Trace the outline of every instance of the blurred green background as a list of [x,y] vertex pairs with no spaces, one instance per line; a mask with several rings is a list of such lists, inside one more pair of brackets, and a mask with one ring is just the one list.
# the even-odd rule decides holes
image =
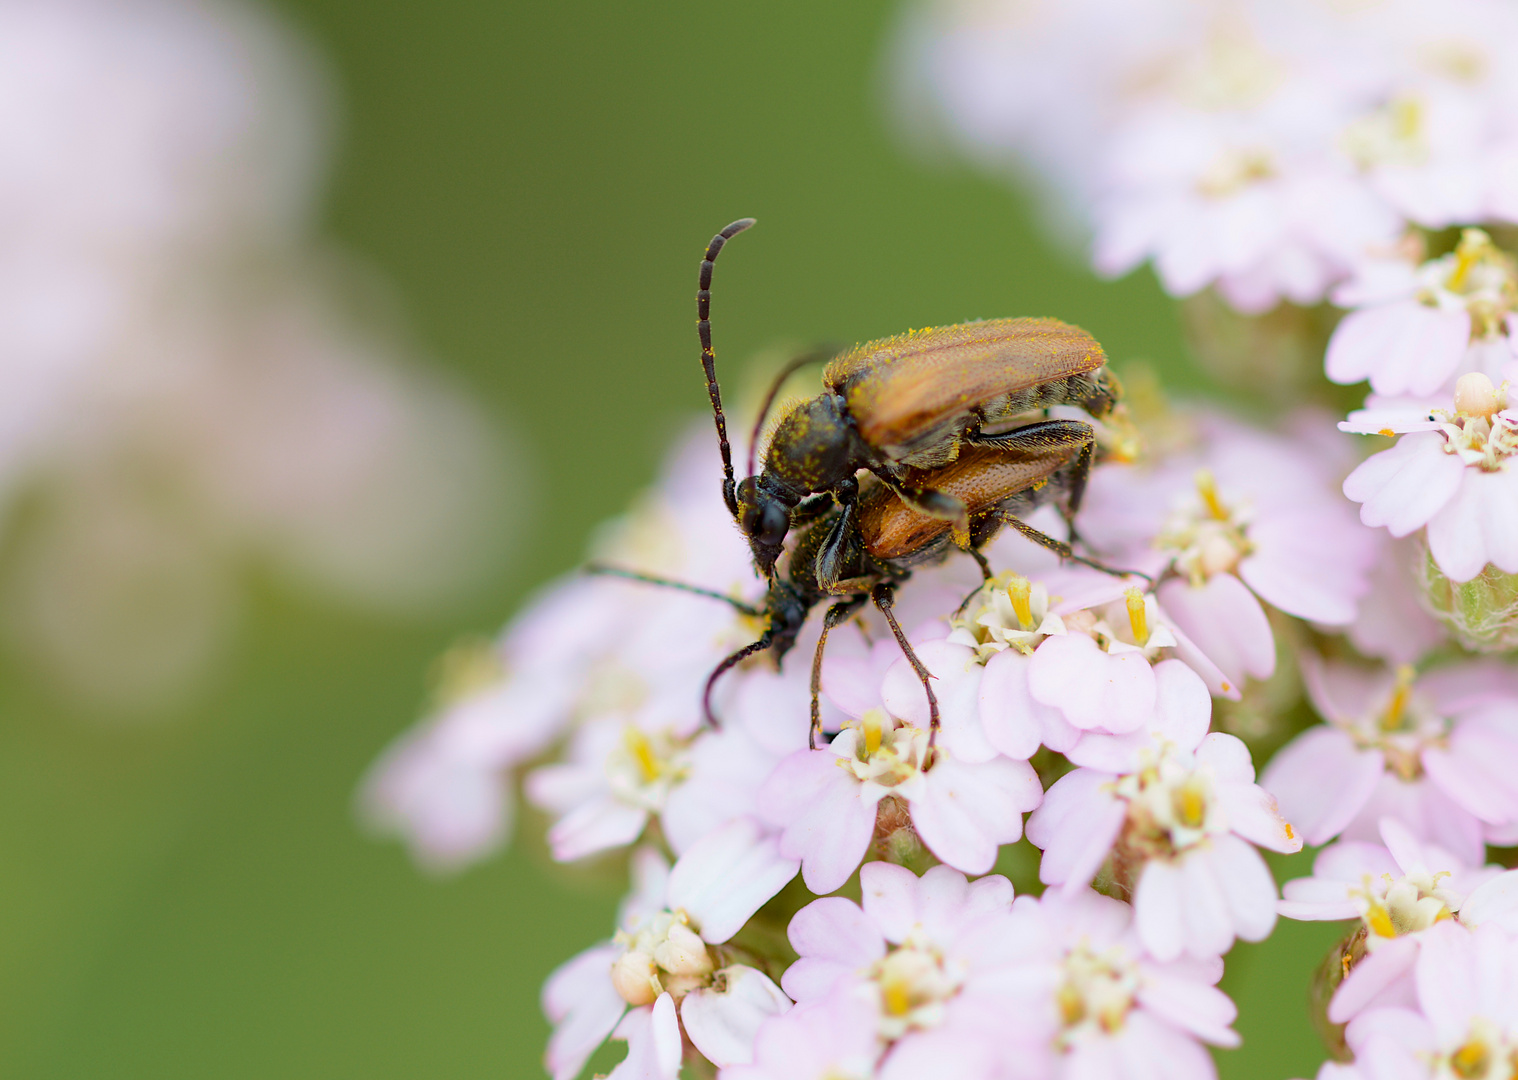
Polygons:
[[[451,881],[422,876],[397,846],[368,840],[353,823],[352,791],[365,766],[424,707],[428,664],[459,634],[492,632],[532,586],[576,564],[589,529],[650,480],[670,435],[705,403],[693,332],[694,277],[701,247],[717,227],[745,213],[762,219],[721,267],[714,314],[720,360],[731,377],[764,347],[860,339],[926,324],[1009,314],[1053,314],[1089,327],[1116,358],[1152,358],[1173,379],[1185,370],[1175,309],[1148,276],[1102,284],[1046,245],[1027,204],[956,160],[909,155],[889,130],[882,65],[897,9],[880,3],[662,4],[285,0],[279,5],[332,60],[346,100],[346,125],[326,214],[328,233],[378,266],[399,287],[421,341],[519,433],[537,473],[537,501],[519,508],[527,536],[509,570],[449,622],[380,625],[266,586],[236,662],[184,713],[157,725],[109,726],[63,709],[19,671],[0,671],[0,986],[0,1074],[9,1077],[536,1077],[546,1028],[535,1003],[546,972],[611,929],[615,883],[553,866],[529,843]],[[1305,1023],[1305,981],[1334,928],[1285,925],[1267,948],[1240,948],[1229,961],[1247,1049],[1221,1057],[1225,1077],[1309,1075],[1321,1056]]]

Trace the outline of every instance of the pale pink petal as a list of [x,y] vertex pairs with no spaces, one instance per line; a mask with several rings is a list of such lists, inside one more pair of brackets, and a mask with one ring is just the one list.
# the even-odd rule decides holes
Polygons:
[[913,825],[926,846],[942,861],[969,874],[985,874],[994,865],[999,844],[1015,842],[1022,834],[1022,814],[1042,802],[1042,787],[1035,772],[1027,762],[1000,758],[977,765],[963,764],[945,755],[926,773],[920,794],[910,799]]
[[1355,620],[1357,603],[1370,587],[1368,575],[1381,542],[1377,534],[1358,521],[1344,504],[1295,515],[1274,516],[1251,525],[1250,538],[1256,550],[1239,564],[1239,576],[1261,599],[1288,614],[1326,625],[1343,625]]
[[1330,340],[1325,364],[1329,380],[1350,384],[1368,378],[1378,394],[1431,393],[1439,389],[1464,355],[1470,336],[1470,316],[1464,311],[1443,311],[1410,299],[1347,314]]
[[628,1041],[628,1055],[607,1075],[607,1080],[678,1080],[682,1056],[682,1040],[674,1002],[669,993],[662,993],[651,1007],[632,1009],[622,1020],[612,1037]]
[[1417,938],[1399,937],[1386,942],[1374,951],[1366,954],[1355,966],[1339,986],[1330,1002],[1328,1014],[1333,1023],[1346,1023],[1391,985],[1411,973],[1419,951]]
[[1413,433],[1402,437],[1393,448],[1372,456],[1355,469],[1343,483],[1344,494],[1353,501],[1362,503],[1361,520],[1369,527],[1387,527],[1393,536],[1404,536],[1435,519],[1460,489],[1466,469],[1457,456],[1444,453],[1442,436],[1434,433]]
[[876,800],[862,797],[862,785],[835,764],[839,759],[827,750],[800,751],[783,760],[761,788],[758,807],[768,822],[783,829],[780,850],[786,857],[802,859],[802,877],[812,893],[823,894],[834,891],[848,879],[867,851],[875,824]]
[[1025,760],[1032,757],[1042,741],[1059,751],[1068,749],[1079,735],[1079,730],[1070,725],[1059,710],[1036,701],[1028,690],[1028,674],[1032,659],[1009,647],[987,660],[979,691],[980,718],[987,739],[994,748],[1007,757]]
[[545,1055],[545,1063],[554,1080],[573,1080],[581,1071],[593,1052],[612,1034],[627,1007],[610,980],[611,965],[624,952],[621,947],[609,943],[579,954],[555,970],[545,983],[542,994],[542,1009],[554,1026]]
[[841,897],[823,897],[799,910],[789,923],[788,938],[800,957],[783,973],[782,984],[786,993],[798,1001],[823,997],[841,975],[865,968],[885,955],[886,943],[877,925],[853,902]]
[[851,995],[834,995],[825,1000],[795,1007],[783,1015],[762,1023],[755,1038],[754,1065],[723,1068],[719,1080],[820,1080],[834,1076],[870,1076],[879,1053],[876,1031],[878,1019],[874,1005]]
[[779,892],[796,874],[800,860],[782,855],[778,836],[765,832],[755,820],[743,816],[709,833],[682,855],[670,872],[667,895],[669,907],[686,910],[704,941],[718,945],[734,935],[760,907]]
[[[1182,914],[1186,935],[1186,953],[1196,957],[1218,956],[1227,951],[1235,936],[1228,895],[1218,867],[1214,862],[1217,845],[1230,837],[1217,837],[1212,842],[1215,850],[1200,848],[1185,853],[1172,864],[1180,870]],[[1136,918],[1141,920],[1140,902],[1143,898],[1142,885],[1135,895]],[[1274,917],[1274,899],[1272,895],[1271,913]]]
[[1201,587],[1195,589],[1185,581],[1173,580],[1161,585],[1157,595],[1166,612],[1179,628],[1198,644],[1225,675],[1236,683],[1242,683],[1246,675],[1261,679],[1268,678],[1275,668],[1275,643],[1268,619],[1254,594],[1235,575],[1224,573],[1215,575]]
[[559,861],[572,861],[597,852],[630,844],[640,836],[648,820],[648,812],[642,808],[628,804],[608,795],[576,807],[554,824],[548,831],[547,838],[554,858]]
[[1223,1047],[1234,1047],[1240,1045],[1240,1037],[1230,1028],[1237,1016],[1237,1008],[1228,996],[1220,990],[1191,978],[1170,974],[1165,967],[1152,966],[1147,969],[1137,995],[1138,1001],[1147,1009],[1179,1029],[1190,1032],[1206,1042]]
[[1245,744],[1235,736],[1220,732],[1210,732],[1203,737],[1196,749],[1197,761],[1210,766],[1216,779],[1230,785],[1252,785],[1256,777],[1250,752]]
[[1043,850],[1040,868],[1040,880],[1047,884],[1061,884],[1074,888],[1087,885],[1100,867],[1117,838],[1127,814],[1126,803],[1116,798],[1110,787],[1116,778],[1112,775],[1087,769],[1076,769],[1054,783],[1045,794],[1043,805],[1029,817],[1027,828],[1028,839]]
[[[1142,942],[1151,955],[1160,960],[1173,960],[1186,951],[1192,935],[1191,917],[1188,907],[1198,898],[1188,895],[1180,864],[1157,859],[1145,863],[1134,896],[1135,926]],[[1207,902],[1215,909],[1221,910],[1221,900],[1214,885],[1208,892]]]
[[1308,730],[1277,752],[1263,774],[1260,786],[1277,798],[1281,814],[1308,845],[1324,844],[1344,829],[1370,800],[1384,772],[1384,759],[1379,751],[1358,749],[1348,734],[1327,724]]
[[1456,1045],[1467,1035],[1472,1017],[1476,1014],[1479,996],[1475,980],[1477,945],[1474,934],[1457,923],[1446,921],[1430,928],[1419,935],[1421,939],[1415,972],[1418,1000],[1440,1043],[1447,1046]]
[[680,1016],[686,1033],[699,1052],[718,1067],[748,1063],[752,1060],[754,1039],[760,1024],[770,1017],[784,1014],[791,1006],[791,1002],[769,978],[755,969],[742,965],[732,965],[717,973],[724,990],[720,992],[713,988],[699,988],[686,995],[680,1006]]
[[1193,749],[1204,738],[1210,723],[1211,700],[1204,682],[1188,665],[1179,660],[1166,660],[1155,666],[1156,696],[1154,711],[1144,726],[1128,734],[1110,735],[1097,731],[1083,733],[1078,743],[1067,752],[1070,761],[1078,765],[1118,774],[1136,771],[1145,755],[1168,743],[1183,749]]
[[917,1080],[940,1076],[966,1080],[990,1080],[1001,1075],[997,1067],[1004,1051],[991,1037],[975,1031],[958,1031],[941,1028],[932,1030],[911,1032],[896,1043],[876,1073],[877,1080]]
[[1073,634],[1045,639],[1033,655],[1028,677],[1029,692],[1037,702],[1059,709],[1070,723],[1079,729],[1100,729],[1115,733],[1129,732],[1142,725],[1152,712],[1156,693],[1153,671],[1148,661],[1139,653],[1106,654],[1086,635]]
[[[981,680],[985,670],[970,647],[945,641],[931,641],[916,646],[915,651],[934,679],[933,685],[940,712],[940,742],[958,759],[969,762],[989,761],[997,755],[997,749],[988,741],[981,724],[979,705]],[[920,728],[927,728],[930,718],[928,703],[922,684],[906,658],[902,657],[888,669],[881,687],[881,696],[888,713]]]
[[1215,879],[1221,884],[1237,937],[1247,941],[1260,941],[1269,935],[1276,922],[1277,890],[1274,879],[1264,860],[1256,849],[1237,836],[1215,837],[1210,861]]
[[[860,878],[862,910],[888,941],[900,944],[921,920],[920,885],[924,880],[905,867],[883,862],[873,862],[861,868]],[[934,867],[944,871],[947,877],[935,880],[961,900],[968,886],[964,875],[947,868]]]
[[1125,1080],[1215,1080],[1216,1070],[1212,1057],[1197,1041],[1141,1010],[1137,1010],[1129,1014],[1123,1030],[1113,1041],[1118,1051],[1120,1063],[1114,1071],[1092,1075],[1091,1080],[1122,1076]]
[[1496,875],[1475,888],[1464,900],[1460,907],[1459,916],[1462,924],[1475,928],[1489,923],[1498,926],[1510,933],[1518,932],[1518,870],[1510,870]]
[[[1429,522],[1427,536],[1430,554],[1444,575],[1456,583],[1465,582],[1479,575],[1493,556],[1489,546],[1491,538],[1484,522],[1489,512],[1487,498],[1491,488],[1482,479],[1490,474],[1463,468],[1463,483],[1438,514]],[[1452,455],[1446,455],[1453,460],[1459,460]]]

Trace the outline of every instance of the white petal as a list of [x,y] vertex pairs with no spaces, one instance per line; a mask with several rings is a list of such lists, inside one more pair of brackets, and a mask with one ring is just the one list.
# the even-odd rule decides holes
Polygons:
[[999,844],[1013,842],[1022,836],[1022,813],[1037,806],[1044,795],[1036,773],[1027,762],[1000,758],[979,765],[963,764],[945,756],[925,776],[921,796],[910,799],[913,824],[926,846],[942,861],[969,874],[985,874],[994,864]]
[[[918,656],[933,677],[934,694],[939,706],[941,728],[939,739],[960,761],[983,762],[996,757],[997,751],[986,738],[979,713],[980,684],[985,669],[976,659],[974,650],[948,641],[931,641],[914,646]],[[926,728],[931,718],[923,685],[906,659],[902,657],[888,669],[881,686],[882,699],[889,713],[917,727]]]
[[1277,890],[1274,879],[1261,855],[1249,844],[1235,836],[1216,838],[1211,856],[1211,868],[1217,881],[1221,884],[1237,937],[1247,941],[1260,941],[1269,935],[1276,922]]
[[1372,1000],[1394,983],[1410,975],[1418,955],[1419,943],[1415,937],[1400,937],[1386,942],[1374,951],[1366,954],[1355,966],[1339,986],[1330,1002],[1328,1013],[1331,1022],[1344,1023],[1352,1019]]
[[1166,612],[1181,630],[1198,645],[1226,676],[1236,683],[1242,683],[1247,675],[1264,680],[1273,673],[1276,659],[1274,638],[1265,612],[1252,592],[1234,574],[1216,574],[1200,588],[1194,588],[1184,581],[1174,580],[1161,585],[1157,595]]
[[573,861],[598,852],[630,844],[640,836],[648,820],[648,812],[642,808],[624,803],[607,794],[573,809],[550,828],[547,838],[554,857],[557,861]]
[[608,943],[580,954],[559,967],[549,976],[542,993],[542,1010],[555,1025],[545,1056],[545,1062],[554,1080],[571,1080],[579,1074],[592,1054],[611,1035],[627,1008],[625,1001],[619,996],[610,978],[611,964],[624,952],[621,947]]
[[712,945],[722,943],[736,933],[761,906],[774,896],[796,875],[800,861],[781,855],[777,836],[765,832],[752,818],[738,818],[698,841],[678,860],[671,871],[668,886],[668,906],[687,911],[703,939]]
[[726,989],[720,993],[710,988],[698,988],[687,995],[681,1003],[680,1014],[686,1033],[699,1052],[718,1067],[750,1063],[753,1059],[754,1039],[759,1026],[765,1019],[785,1013],[792,1003],[769,978],[755,969],[742,965],[733,965],[718,972],[717,977]]
[[682,1055],[682,1039],[673,999],[667,992],[660,995],[653,1006],[631,1010],[618,1026],[613,1037],[625,1039],[629,1043],[627,1056],[608,1075],[607,1080],[678,1080]]
[[1150,954],[1160,960],[1173,960],[1186,951],[1189,938],[1187,921],[1183,913],[1183,906],[1187,901],[1179,865],[1156,859],[1145,864],[1134,896],[1135,926],[1142,942]]
[[1276,753],[1261,778],[1261,786],[1278,800],[1280,812],[1307,844],[1324,844],[1343,830],[1370,800],[1384,772],[1384,759],[1378,751],[1358,749],[1349,734],[1326,724],[1303,733]]
[[782,984],[787,994],[798,1001],[823,997],[841,975],[865,968],[885,956],[886,942],[877,925],[853,902],[841,897],[823,897],[802,908],[792,919],[788,928],[788,938],[800,957],[783,973]]
[[1187,1031],[1214,1045],[1233,1047],[1239,1045],[1239,1035],[1230,1028],[1237,1016],[1237,1008],[1227,995],[1215,987],[1167,970],[1169,965],[1147,968],[1137,996],[1142,1005],[1181,1030]]
[[1127,803],[1114,797],[1111,786],[1115,778],[1110,774],[1079,768],[1055,782],[1046,793],[1044,804],[1029,817],[1027,831],[1029,840],[1044,851],[1040,866],[1040,880],[1047,884],[1058,884],[1073,888],[1083,887],[1091,881],[1110,851],[1126,819]]
[[1435,519],[1460,489],[1466,468],[1457,456],[1443,453],[1443,437],[1435,433],[1413,433],[1402,437],[1392,449],[1376,454],[1357,467],[1343,483],[1344,494],[1353,501],[1362,503],[1361,519],[1367,526],[1386,526],[1393,536],[1404,536]]

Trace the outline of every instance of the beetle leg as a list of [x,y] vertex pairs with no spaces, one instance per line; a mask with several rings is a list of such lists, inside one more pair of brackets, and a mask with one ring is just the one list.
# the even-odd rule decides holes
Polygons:
[[825,645],[831,630],[857,612],[867,600],[867,596],[860,595],[837,601],[826,612],[818,642],[815,648],[810,681],[810,715],[811,719],[808,741],[810,749],[817,749],[818,738],[822,734],[820,710],[820,686]]
[[1013,451],[1023,451],[1031,457],[1040,457],[1051,451],[1082,448],[1095,442],[1095,430],[1090,424],[1075,420],[1046,420],[1032,423],[1001,433],[987,434],[977,431],[969,433],[963,437],[965,445]]
[[867,591],[876,579],[867,573],[862,560],[862,540],[854,521],[855,505],[852,500],[843,504],[837,516],[831,524],[816,557],[815,572],[818,586],[824,593],[835,595]]
[[870,599],[885,618],[898,644],[923,685],[929,705],[930,731],[928,754],[931,759],[940,725],[939,709],[936,697],[931,685],[932,675],[921,661],[902,630],[893,612],[894,582],[880,582],[871,590]]
[[1074,552],[1069,544],[1046,534],[1035,528],[1009,512],[1002,512],[997,515],[998,520],[1012,527],[1026,538],[1054,552],[1062,557],[1111,575],[1119,577],[1136,576],[1153,581],[1148,575],[1139,571],[1112,567]]
[[957,497],[932,489],[910,487],[888,472],[871,468],[872,472],[906,504],[927,516],[950,521],[953,539],[956,546],[966,550],[970,547],[970,521],[967,505]]

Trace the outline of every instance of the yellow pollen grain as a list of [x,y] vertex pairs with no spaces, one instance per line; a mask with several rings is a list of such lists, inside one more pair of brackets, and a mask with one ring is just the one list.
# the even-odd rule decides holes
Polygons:
[[893,1016],[903,1016],[911,1010],[911,1000],[908,986],[901,980],[892,980],[883,983],[882,987],[886,1011]]
[[654,754],[651,742],[643,732],[635,727],[629,726],[624,731],[624,744],[634,758],[645,782],[651,783],[659,778],[661,771],[660,765]]
[[1208,469],[1201,469],[1196,473],[1195,480],[1198,493],[1202,499],[1210,517],[1216,520],[1227,520],[1229,516],[1228,510],[1223,504],[1219,496],[1213,474]]
[[1393,437],[1396,433],[1393,429],[1387,428],[1382,428],[1377,432],[1381,435],[1387,437]]
[[1136,587],[1129,587],[1125,593],[1125,601],[1130,623],[1136,643],[1141,647],[1146,646],[1150,633],[1147,623],[1147,616],[1143,593]]
[[1031,590],[1031,582],[1026,578],[1015,574],[1007,587],[1007,594],[1021,629],[1026,630],[1032,629]]

